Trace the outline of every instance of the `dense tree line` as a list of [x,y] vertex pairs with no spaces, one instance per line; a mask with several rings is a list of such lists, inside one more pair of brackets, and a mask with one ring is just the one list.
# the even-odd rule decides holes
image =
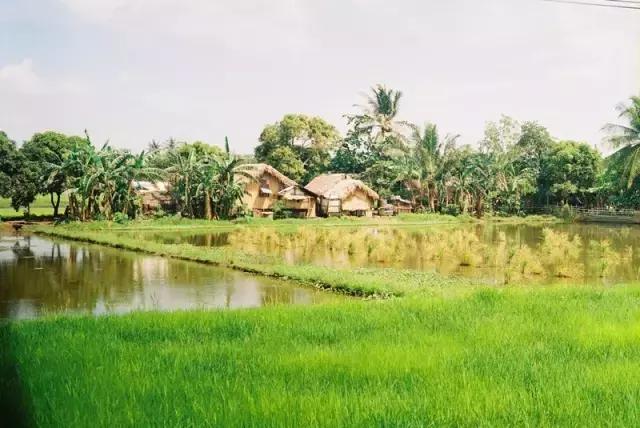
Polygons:
[[49,195],[55,216],[59,216],[61,195],[66,192],[70,199],[65,215],[81,220],[135,216],[140,211],[140,202],[133,187],[136,180],[169,180],[178,211],[188,217],[227,218],[236,213],[244,188],[239,176],[251,177],[243,168],[245,161],[266,162],[302,184],[324,172],[344,172],[359,177],[385,197],[399,195],[412,200],[419,211],[483,214],[488,211],[500,214],[520,214],[544,205],[562,205],[639,207],[640,200],[640,97],[632,97],[629,103],[619,106],[620,123],[605,125],[606,138],[617,151],[603,160],[597,150],[582,142],[557,140],[539,123],[518,121],[507,116],[487,124],[482,140],[475,146],[458,144],[459,135],[442,135],[434,123],[419,125],[403,121],[399,115],[403,93],[380,85],[371,89],[370,95],[356,113],[345,115],[348,130],[342,137],[335,127],[321,118],[291,113],[262,130],[253,158],[232,156],[225,141],[225,149],[200,142],[186,143],[171,139],[161,144],[152,141],[148,150],[136,154],[107,145],[97,149],[87,136],[68,136],[55,132],[39,132],[19,146],[0,130],[0,197],[10,198],[13,208],[29,207],[37,195]]

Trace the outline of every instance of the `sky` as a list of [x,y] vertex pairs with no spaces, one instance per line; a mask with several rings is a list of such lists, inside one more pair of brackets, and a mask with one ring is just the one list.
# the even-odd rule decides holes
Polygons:
[[614,107],[640,91],[640,10],[613,9],[554,3],[537,0],[251,0],[0,0],[0,128],[19,143],[38,131],[51,130],[80,135],[87,129],[96,144],[109,140],[113,146],[141,151],[152,140],[203,141],[221,146],[228,135],[233,152],[251,153],[263,127],[290,112],[321,116],[345,133],[344,114],[355,112],[372,86],[379,83],[403,92],[399,117],[415,123],[434,122],[443,133],[461,134],[460,143],[476,144],[482,137],[486,122],[499,120],[501,114],[544,124],[556,138],[583,141],[607,151],[600,127],[618,118]]

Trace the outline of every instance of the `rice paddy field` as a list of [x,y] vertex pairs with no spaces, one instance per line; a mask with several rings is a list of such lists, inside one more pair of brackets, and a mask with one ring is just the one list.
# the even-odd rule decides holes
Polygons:
[[308,305],[271,305],[259,308],[223,310],[152,310],[96,316],[73,316],[63,313],[19,321],[0,322],[0,414],[14,426],[418,426],[637,426],[640,421],[640,331],[639,236],[636,229],[558,224],[548,219],[491,222],[414,217],[381,223],[329,220],[304,225],[294,221],[249,224],[209,223],[167,220],[120,225],[103,223],[39,227],[38,233],[149,255],[200,263],[201,268],[230,269],[302,287],[355,296]]

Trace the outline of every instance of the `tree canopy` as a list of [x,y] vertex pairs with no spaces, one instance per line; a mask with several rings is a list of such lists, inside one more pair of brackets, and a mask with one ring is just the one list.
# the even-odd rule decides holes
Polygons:
[[255,157],[258,162],[266,162],[294,180],[306,183],[314,177],[327,169],[331,158],[331,152],[335,147],[340,137],[338,132],[334,126],[328,123],[321,118],[298,114],[287,114],[279,121],[264,128],[259,137],[260,144],[255,148]]
[[[636,207],[640,206],[640,97],[631,97],[629,102],[618,106],[620,123],[606,125],[607,140],[617,151],[604,160],[596,149],[583,142],[556,140],[540,122],[520,121],[504,115],[494,122],[487,122],[483,137],[477,144],[459,145],[459,134],[443,134],[436,124],[426,121],[419,126],[401,118],[403,92],[376,84],[354,112],[345,115],[347,133],[342,137],[334,126],[321,118],[302,114],[288,114],[262,130],[254,153],[256,161],[266,163],[302,184],[323,173],[342,172],[363,180],[384,198],[397,195],[411,200],[419,211],[481,214],[487,211],[508,215],[531,212],[541,205],[566,203],[587,206],[612,204],[617,206]],[[37,194],[49,194],[57,216],[61,193],[69,192],[69,216],[81,219],[137,215],[140,203],[131,185],[138,179],[165,180],[170,183],[175,204],[180,214],[191,217],[227,218],[238,212],[245,186],[235,179],[247,173],[243,169],[245,158],[231,154],[228,145],[210,145],[200,141],[186,143],[170,138],[165,143],[152,142],[147,150],[137,154],[105,145],[99,149],[86,137],[67,136],[59,132],[48,131],[35,134],[20,147],[0,131],[0,197],[9,198],[16,209],[29,206]]]

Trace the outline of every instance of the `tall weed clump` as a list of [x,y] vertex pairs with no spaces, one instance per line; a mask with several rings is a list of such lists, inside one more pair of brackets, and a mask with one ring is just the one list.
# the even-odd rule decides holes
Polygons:
[[570,238],[568,234],[563,232],[556,232],[546,227],[543,231],[543,240],[539,250],[542,263],[550,274],[557,277],[572,278],[584,276],[581,260],[583,245],[579,236],[575,235]]

